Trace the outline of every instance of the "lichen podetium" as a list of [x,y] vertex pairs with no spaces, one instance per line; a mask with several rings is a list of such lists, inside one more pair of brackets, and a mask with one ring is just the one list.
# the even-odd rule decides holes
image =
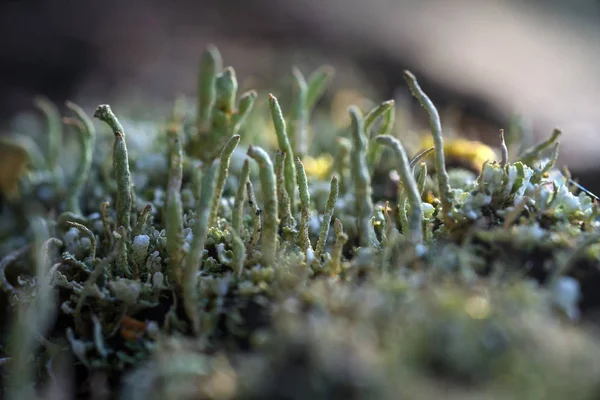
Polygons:
[[[334,75],[331,67],[320,67],[306,77],[295,67],[288,98],[250,90],[239,96],[235,69],[223,66],[218,49],[210,45],[202,57],[196,99],[179,99],[171,114],[158,121],[137,120],[120,107],[98,106],[93,116],[108,126],[95,126],[82,107],[67,102],[68,116],[61,120],[76,132],[76,146],[67,146],[70,135],[62,134],[60,109],[44,98],[36,99],[47,120],[42,134],[49,146],[37,146],[29,136],[15,136],[0,142],[0,150],[18,152],[19,172],[1,170],[5,192],[18,191],[19,198],[8,196],[0,214],[0,287],[2,319],[11,323],[0,337],[1,395],[9,399],[42,398],[45,392],[61,398],[176,399],[333,399],[532,398],[581,400],[599,398],[600,338],[591,326],[600,304],[595,293],[600,276],[600,228],[597,198],[577,185],[566,168],[557,168],[560,130],[536,145],[506,146],[503,129],[495,147],[460,137],[445,141],[437,109],[410,71],[404,74],[409,89],[428,113],[430,134],[415,138],[394,123],[399,106],[394,100],[373,100],[370,111],[353,104],[343,130],[332,121],[325,93]],[[141,131],[150,137],[140,148]],[[196,101],[194,116],[185,110]],[[312,140],[335,134],[332,141]]]

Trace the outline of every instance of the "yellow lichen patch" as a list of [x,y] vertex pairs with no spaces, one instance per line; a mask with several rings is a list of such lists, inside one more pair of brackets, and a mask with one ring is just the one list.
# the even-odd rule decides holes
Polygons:
[[305,156],[302,161],[303,162],[305,171],[308,176],[313,178],[322,180],[331,178],[329,176],[333,162],[333,158],[330,154],[326,154],[316,157]]
[[[481,172],[482,166],[485,161],[496,161],[498,157],[494,149],[479,141],[475,141],[463,138],[446,138],[444,141],[444,152],[447,165],[456,165],[465,166],[478,173]],[[420,141],[420,148],[425,149],[434,146],[432,135],[424,135]]]
[[433,204],[437,199],[434,194],[430,191],[425,192],[424,201],[430,204]]

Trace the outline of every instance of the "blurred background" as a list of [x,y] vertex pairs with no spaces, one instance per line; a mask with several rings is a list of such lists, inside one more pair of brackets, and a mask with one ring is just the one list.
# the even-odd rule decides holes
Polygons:
[[439,108],[455,111],[457,127],[467,135],[495,144],[498,128],[505,126],[510,115],[524,115],[536,138],[547,137],[555,126],[563,130],[560,162],[569,166],[581,183],[593,191],[600,192],[600,153],[600,2],[592,0],[486,0],[263,0],[245,1],[223,0],[138,0],[118,1],[8,0],[0,3],[0,130],[11,130],[10,119],[24,110],[32,110],[32,97],[41,93],[60,103],[69,98],[89,107],[117,99],[169,104],[177,94],[194,95],[199,56],[207,43],[215,43],[221,51],[226,64],[235,66],[240,81],[260,87],[288,75],[292,64],[308,69],[325,62],[338,69],[333,88],[357,90],[375,101],[387,100],[404,88],[402,69],[412,69]]

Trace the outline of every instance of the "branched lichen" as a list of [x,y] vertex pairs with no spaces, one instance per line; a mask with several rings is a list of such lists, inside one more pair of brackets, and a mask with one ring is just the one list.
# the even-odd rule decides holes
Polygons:
[[253,107],[257,95],[256,91],[251,90],[241,95],[237,101],[238,83],[235,71],[232,67],[228,66],[221,71],[221,55],[215,47],[209,46],[204,56],[200,76],[197,119],[196,120],[197,129],[193,134],[187,148],[189,154],[200,159],[205,163],[209,163],[218,157],[229,139],[238,133]]

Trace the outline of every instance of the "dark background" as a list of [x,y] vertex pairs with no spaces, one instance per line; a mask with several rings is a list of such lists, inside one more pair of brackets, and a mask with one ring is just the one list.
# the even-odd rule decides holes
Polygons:
[[465,129],[475,129],[484,140],[495,136],[510,114],[517,112],[529,117],[538,139],[547,136],[556,125],[563,129],[561,163],[568,164],[585,185],[597,191],[596,173],[600,163],[600,73],[600,6],[598,1],[582,0],[479,1],[475,0],[282,0],[276,1],[192,0],[65,1],[57,0],[13,1],[0,3],[0,129],[9,130],[11,117],[24,110],[31,110],[33,95],[44,94],[60,103],[67,99],[91,104],[95,101],[134,97],[170,101],[175,93],[193,94],[198,58],[206,43],[214,43],[221,49],[227,64],[233,65],[240,76],[254,75],[265,80],[274,75],[279,76],[293,63],[331,62],[341,72],[336,79],[336,85],[359,86],[376,99],[389,99],[402,84],[401,71],[406,68],[413,70],[439,107],[454,105],[463,111]]

